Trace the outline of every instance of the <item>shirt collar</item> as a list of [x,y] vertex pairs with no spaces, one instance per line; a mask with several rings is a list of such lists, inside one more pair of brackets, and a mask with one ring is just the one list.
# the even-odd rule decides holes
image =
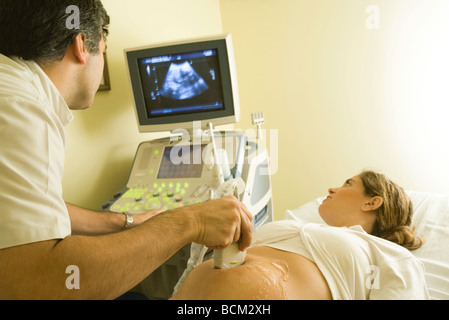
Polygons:
[[363,233],[367,233],[366,232],[361,225],[355,225],[348,228],[355,231],[358,231]]
[[49,104],[53,109],[60,119],[63,125],[66,126],[72,121],[74,117],[63,97],[52,81],[37,63],[33,61],[27,61],[20,58],[20,62],[26,65],[30,70],[33,74],[38,85],[38,90],[41,91],[42,97],[47,99]]

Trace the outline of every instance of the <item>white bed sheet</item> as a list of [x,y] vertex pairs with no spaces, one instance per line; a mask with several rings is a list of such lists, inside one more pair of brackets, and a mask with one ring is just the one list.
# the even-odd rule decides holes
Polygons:
[[[414,205],[414,216],[413,220],[416,226],[416,233],[424,238],[425,242],[422,247],[411,252],[424,263],[426,275],[426,281],[431,299],[438,300],[449,300],[449,196],[413,191],[407,191]],[[321,218],[318,212],[318,208],[325,197],[320,197],[293,210],[287,210],[283,219],[291,219],[298,220],[304,223],[310,222],[319,223],[325,223]]]

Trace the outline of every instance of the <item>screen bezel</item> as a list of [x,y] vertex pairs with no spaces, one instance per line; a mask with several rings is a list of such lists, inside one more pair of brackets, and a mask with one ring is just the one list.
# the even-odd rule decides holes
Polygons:
[[[125,54],[128,66],[129,75],[134,99],[136,115],[140,132],[151,132],[172,131],[178,129],[188,129],[192,127],[194,121],[201,121],[201,125],[202,129],[206,129],[210,121],[214,126],[235,123],[239,121],[239,109],[238,88],[237,84],[235,63],[232,44],[232,38],[230,34],[210,38],[206,38],[169,44],[165,44],[125,50]],[[217,110],[186,114],[169,115],[165,117],[148,117],[139,67],[139,61],[144,58],[205,50],[210,49],[215,49],[217,50],[223,93],[223,110]]]

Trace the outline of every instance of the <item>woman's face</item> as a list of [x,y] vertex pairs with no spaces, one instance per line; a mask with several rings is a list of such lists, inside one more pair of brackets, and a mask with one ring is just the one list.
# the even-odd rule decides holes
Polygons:
[[370,233],[373,229],[376,218],[374,210],[378,208],[373,202],[374,198],[365,195],[363,184],[359,176],[356,176],[349,179],[339,188],[330,188],[328,197],[323,202],[319,208],[320,215],[327,224],[331,226],[342,227],[348,227],[356,225],[361,225],[366,232]]

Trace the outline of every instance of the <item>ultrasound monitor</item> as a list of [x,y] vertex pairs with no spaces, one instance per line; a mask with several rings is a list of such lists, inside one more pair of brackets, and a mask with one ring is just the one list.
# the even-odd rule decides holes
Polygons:
[[193,128],[193,121],[201,121],[201,129],[206,129],[210,121],[214,126],[235,123],[239,121],[239,99],[231,34],[216,37],[171,44],[158,45],[141,48],[125,50],[138,124],[140,132],[151,132],[172,131],[176,129],[188,129]]

